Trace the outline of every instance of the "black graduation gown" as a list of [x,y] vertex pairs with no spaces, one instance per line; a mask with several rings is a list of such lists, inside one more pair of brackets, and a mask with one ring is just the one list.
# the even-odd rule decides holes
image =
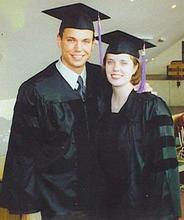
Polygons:
[[86,102],[82,101],[78,92],[73,90],[60,74],[55,66],[55,62],[42,71],[22,84],[19,90],[15,106],[7,155],[5,165],[1,201],[1,205],[6,208],[12,213],[31,213],[41,211],[46,214],[60,215],[65,213],[69,210],[87,210],[91,208],[91,201],[89,197],[92,183],[91,178],[91,174],[93,171],[93,147],[92,143],[93,137],[93,132],[98,115],[97,101],[97,97],[101,90],[103,78],[100,67],[93,64],[87,63],[86,67],[87,73],[87,81]]
[[130,94],[125,104],[118,113],[111,113],[110,108],[109,97],[104,115],[100,121],[98,126],[96,138],[98,159],[103,179],[100,183],[98,193],[99,193],[97,205],[99,210],[100,215],[107,219],[115,220],[119,219],[134,220],[176,220],[181,215],[180,207],[179,182],[173,129],[172,124],[172,118],[169,109],[162,99],[149,93],[138,94],[133,90]]

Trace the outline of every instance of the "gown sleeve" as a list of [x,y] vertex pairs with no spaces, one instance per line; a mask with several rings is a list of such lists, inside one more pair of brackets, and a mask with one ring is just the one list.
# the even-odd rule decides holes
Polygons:
[[169,220],[176,219],[181,216],[180,203],[179,180],[178,165],[176,157],[175,139],[174,134],[173,123],[171,114],[168,107],[164,101],[160,98],[155,96],[155,97],[145,102],[144,110],[144,114],[146,123],[146,129],[147,135],[145,136],[146,146],[146,154],[144,171],[145,173],[145,180],[147,187],[145,196],[150,202],[150,211],[151,215],[156,215],[158,220]]
[[33,86],[29,85],[25,83],[20,87],[17,98],[15,106],[9,142],[5,165],[4,173],[3,178],[2,196],[1,202],[3,207],[8,208],[11,213],[19,214],[26,213],[30,213],[35,212],[39,210],[39,194],[37,190],[36,181],[36,177],[37,173],[35,167],[36,161],[34,153],[34,149],[38,148],[40,144],[40,137],[42,136],[41,129],[43,121],[42,107],[40,102],[40,98]]

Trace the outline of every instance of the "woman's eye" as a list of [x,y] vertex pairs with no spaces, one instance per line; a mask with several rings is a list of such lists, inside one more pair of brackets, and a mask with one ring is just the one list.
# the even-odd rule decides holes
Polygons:
[[122,65],[126,65],[128,63],[125,61],[121,61],[120,64]]

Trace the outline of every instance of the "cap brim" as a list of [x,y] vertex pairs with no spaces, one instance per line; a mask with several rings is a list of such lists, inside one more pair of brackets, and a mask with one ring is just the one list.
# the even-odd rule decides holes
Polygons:
[[[102,42],[106,43],[107,44],[111,44],[115,42],[117,42],[121,39],[130,41],[134,43],[137,47],[139,50],[143,48],[144,42],[145,44],[145,48],[150,48],[155,47],[157,46],[149,42],[145,41],[144,40],[124,32],[119,30],[117,30],[115,31],[109,32],[105,34],[101,35],[101,38]],[[99,39],[98,36],[96,37],[97,41]]]
[[93,21],[97,21],[98,19],[98,15],[99,15],[101,20],[107,19],[111,18],[110,17],[102,13],[97,10],[90,7],[84,4],[80,3],[75,3],[77,4],[73,4],[59,7],[42,11],[42,12],[58,19],[62,20],[70,14],[75,13],[84,13],[88,15],[91,19]]

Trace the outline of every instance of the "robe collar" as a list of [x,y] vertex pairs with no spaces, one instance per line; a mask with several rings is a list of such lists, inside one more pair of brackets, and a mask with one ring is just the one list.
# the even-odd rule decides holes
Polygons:
[[62,63],[61,59],[59,59],[57,63],[56,61],[56,67],[60,73],[63,77],[68,83],[72,88],[74,90],[78,88],[78,84],[77,82],[79,74],[80,76],[82,77],[84,84],[85,87],[86,85],[86,69],[85,65],[81,73],[80,74],[77,73],[73,71],[66,66]]
[[[58,92],[58,98],[59,98],[64,102],[72,100],[80,99],[80,95],[77,90],[73,90],[72,88],[60,73],[56,67],[56,62],[58,62],[57,60],[47,67],[47,72],[50,72],[49,75],[52,75],[57,83],[56,88],[55,88]],[[93,65],[87,62],[86,65],[86,100],[92,97],[96,97],[97,95],[96,81],[95,77]]]

